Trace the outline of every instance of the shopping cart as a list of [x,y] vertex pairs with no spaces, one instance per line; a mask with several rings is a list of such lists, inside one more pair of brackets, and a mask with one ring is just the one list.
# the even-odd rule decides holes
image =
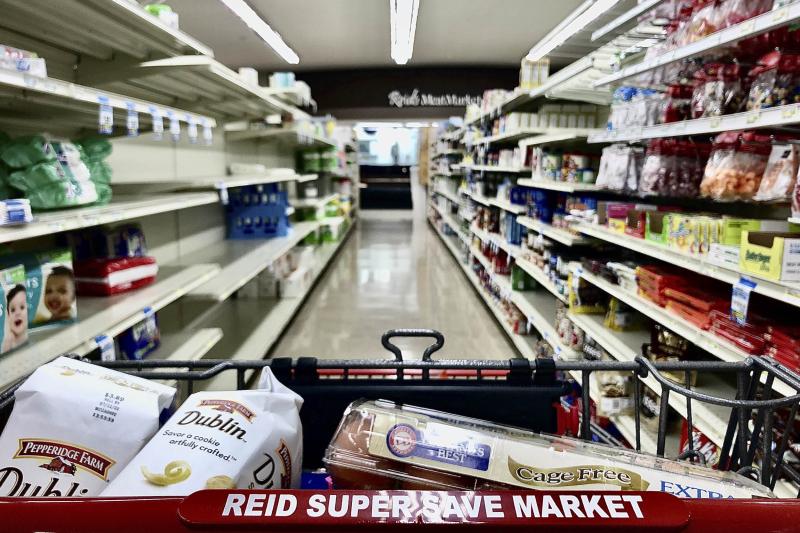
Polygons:
[[[234,374],[237,388],[245,388],[261,368],[269,366],[277,378],[305,399],[301,415],[304,431],[304,468],[322,467],[321,458],[347,405],[358,398],[383,399],[441,410],[547,433],[574,433],[583,438],[618,443],[614,436],[591,421],[592,376],[606,372],[628,373],[638,380],[655,379],[661,399],[656,454],[665,456],[669,397],[676,394],[684,398],[689,437],[686,451],[677,458],[702,462],[705,456],[692,447],[693,407],[708,404],[731,409],[717,468],[738,471],[773,489],[779,480],[800,485],[800,476],[784,459],[789,441],[794,440],[795,424],[784,424],[782,435],[776,437],[776,416],[787,410],[784,420],[794,421],[800,395],[778,396],[771,392],[778,383],[800,392],[799,377],[763,358],[749,358],[740,362],[651,362],[641,356],[630,362],[602,361],[504,360],[433,360],[432,355],[445,344],[442,334],[432,330],[393,330],[383,334],[382,343],[395,357],[387,360],[332,360],[275,358],[261,361],[202,360],[198,361],[114,361],[99,364],[145,378],[179,383],[182,395],[189,394],[205,382],[226,373]],[[536,492],[334,491],[272,491],[268,494],[294,504],[294,511],[281,516],[248,516],[224,515],[231,498],[267,497],[263,491],[202,491],[185,498],[0,499],[0,531],[99,532],[181,531],[258,530],[280,531],[307,528],[354,531],[381,528],[405,528],[434,524],[438,527],[477,527],[492,531],[521,528],[567,531],[726,531],[800,531],[800,500],[683,500],[662,492],[624,493],[639,498],[639,512],[626,518],[562,516],[532,518],[519,515],[519,498],[601,497],[596,493]],[[421,510],[412,516],[386,517],[372,513],[374,500],[400,495],[421,503],[430,498],[465,498],[477,513],[467,520],[454,520]],[[703,393],[692,386],[691,372],[729,375],[736,385],[734,398],[722,398]],[[335,516],[328,511],[313,517],[306,513],[311,498],[326,499],[330,494],[364,503],[353,515]],[[400,349],[391,340],[395,337],[433,337],[434,343],[425,349],[421,359],[404,359]],[[14,386],[0,394],[0,422],[4,424],[12,408]],[[571,424],[565,399],[577,394],[577,424]],[[636,449],[641,449],[642,423],[639,407],[634,411]],[[634,386],[635,406],[640,406],[641,389]],[[582,387],[576,387],[569,375],[581,377]],[[496,507],[482,507],[474,502],[493,501]],[[683,385],[672,380],[676,374],[687,377]]]

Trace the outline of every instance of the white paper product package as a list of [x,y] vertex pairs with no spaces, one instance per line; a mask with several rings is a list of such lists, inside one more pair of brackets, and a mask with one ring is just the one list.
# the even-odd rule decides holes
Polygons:
[[62,357],[36,369],[15,393],[15,405],[0,439],[0,496],[23,497],[85,497],[99,495],[159,428],[159,414],[170,405],[176,392],[174,388],[80,361]]
[[209,488],[285,489],[299,487],[302,463],[302,429],[299,412],[303,402],[302,398],[280,383],[268,367],[263,370],[257,390],[225,391],[207,391],[192,394],[153,438],[106,489],[102,496],[178,496]]

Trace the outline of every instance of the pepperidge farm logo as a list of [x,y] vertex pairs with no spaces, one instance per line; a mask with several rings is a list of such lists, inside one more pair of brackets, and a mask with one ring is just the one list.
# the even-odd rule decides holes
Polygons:
[[256,415],[252,411],[242,404],[231,400],[207,399],[209,400],[202,400],[199,404],[200,407],[209,407],[214,410],[222,412],[231,413],[229,414],[237,413],[245,418],[248,422],[252,422]]
[[33,458],[47,460],[39,467],[53,472],[71,475],[75,475],[78,469],[82,469],[104,480],[108,480],[108,473],[115,461],[93,450],[62,442],[36,439],[19,439],[19,447],[13,458]]

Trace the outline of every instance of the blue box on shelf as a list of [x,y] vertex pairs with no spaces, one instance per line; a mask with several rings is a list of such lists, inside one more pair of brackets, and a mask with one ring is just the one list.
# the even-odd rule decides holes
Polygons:
[[228,239],[262,239],[287,236],[290,226],[287,211],[289,205],[287,192],[278,190],[278,184],[264,184],[237,188],[229,192],[229,202],[227,206]]

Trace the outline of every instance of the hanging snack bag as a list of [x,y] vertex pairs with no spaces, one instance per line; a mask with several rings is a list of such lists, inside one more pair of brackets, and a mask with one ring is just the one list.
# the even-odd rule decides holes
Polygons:
[[276,380],[268,366],[262,372],[258,390],[220,391],[206,391],[191,395],[153,438],[130,463],[104,492],[102,496],[171,496],[186,495],[199,490],[214,488],[280,489],[299,487],[302,459],[302,429],[299,414],[303,399]]
[[798,149],[796,144],[775,144],[772,148],[765,172],[754,200],[761,201],[771,201],[788,199],[794,190],[798,168]]
[[174,388],[80,361],[62,357],[38,368],[15,393],[15,405],[0,439],[0,496],[21,497],[86,497],[99,495],[108,484],[125,466],[158,429],[160,413],[170,405],[176,392]]
[[341,489],[402,490],[463,490],[512,489],[615,491],[633,490],[666,492],[689,498],[734,498],[773,497],[769,489],[743,476],[730,472],[720,472],[686,463],[568,438],[543,435],[466,417],[384,401],[362,401],[350,405],[326,452],[324,461],[333,478],[334,486]]
[[28,307],[25,285],[25,269],[21,264],[0,269],[0,354],[10,351],[24,344],[28,339]]

